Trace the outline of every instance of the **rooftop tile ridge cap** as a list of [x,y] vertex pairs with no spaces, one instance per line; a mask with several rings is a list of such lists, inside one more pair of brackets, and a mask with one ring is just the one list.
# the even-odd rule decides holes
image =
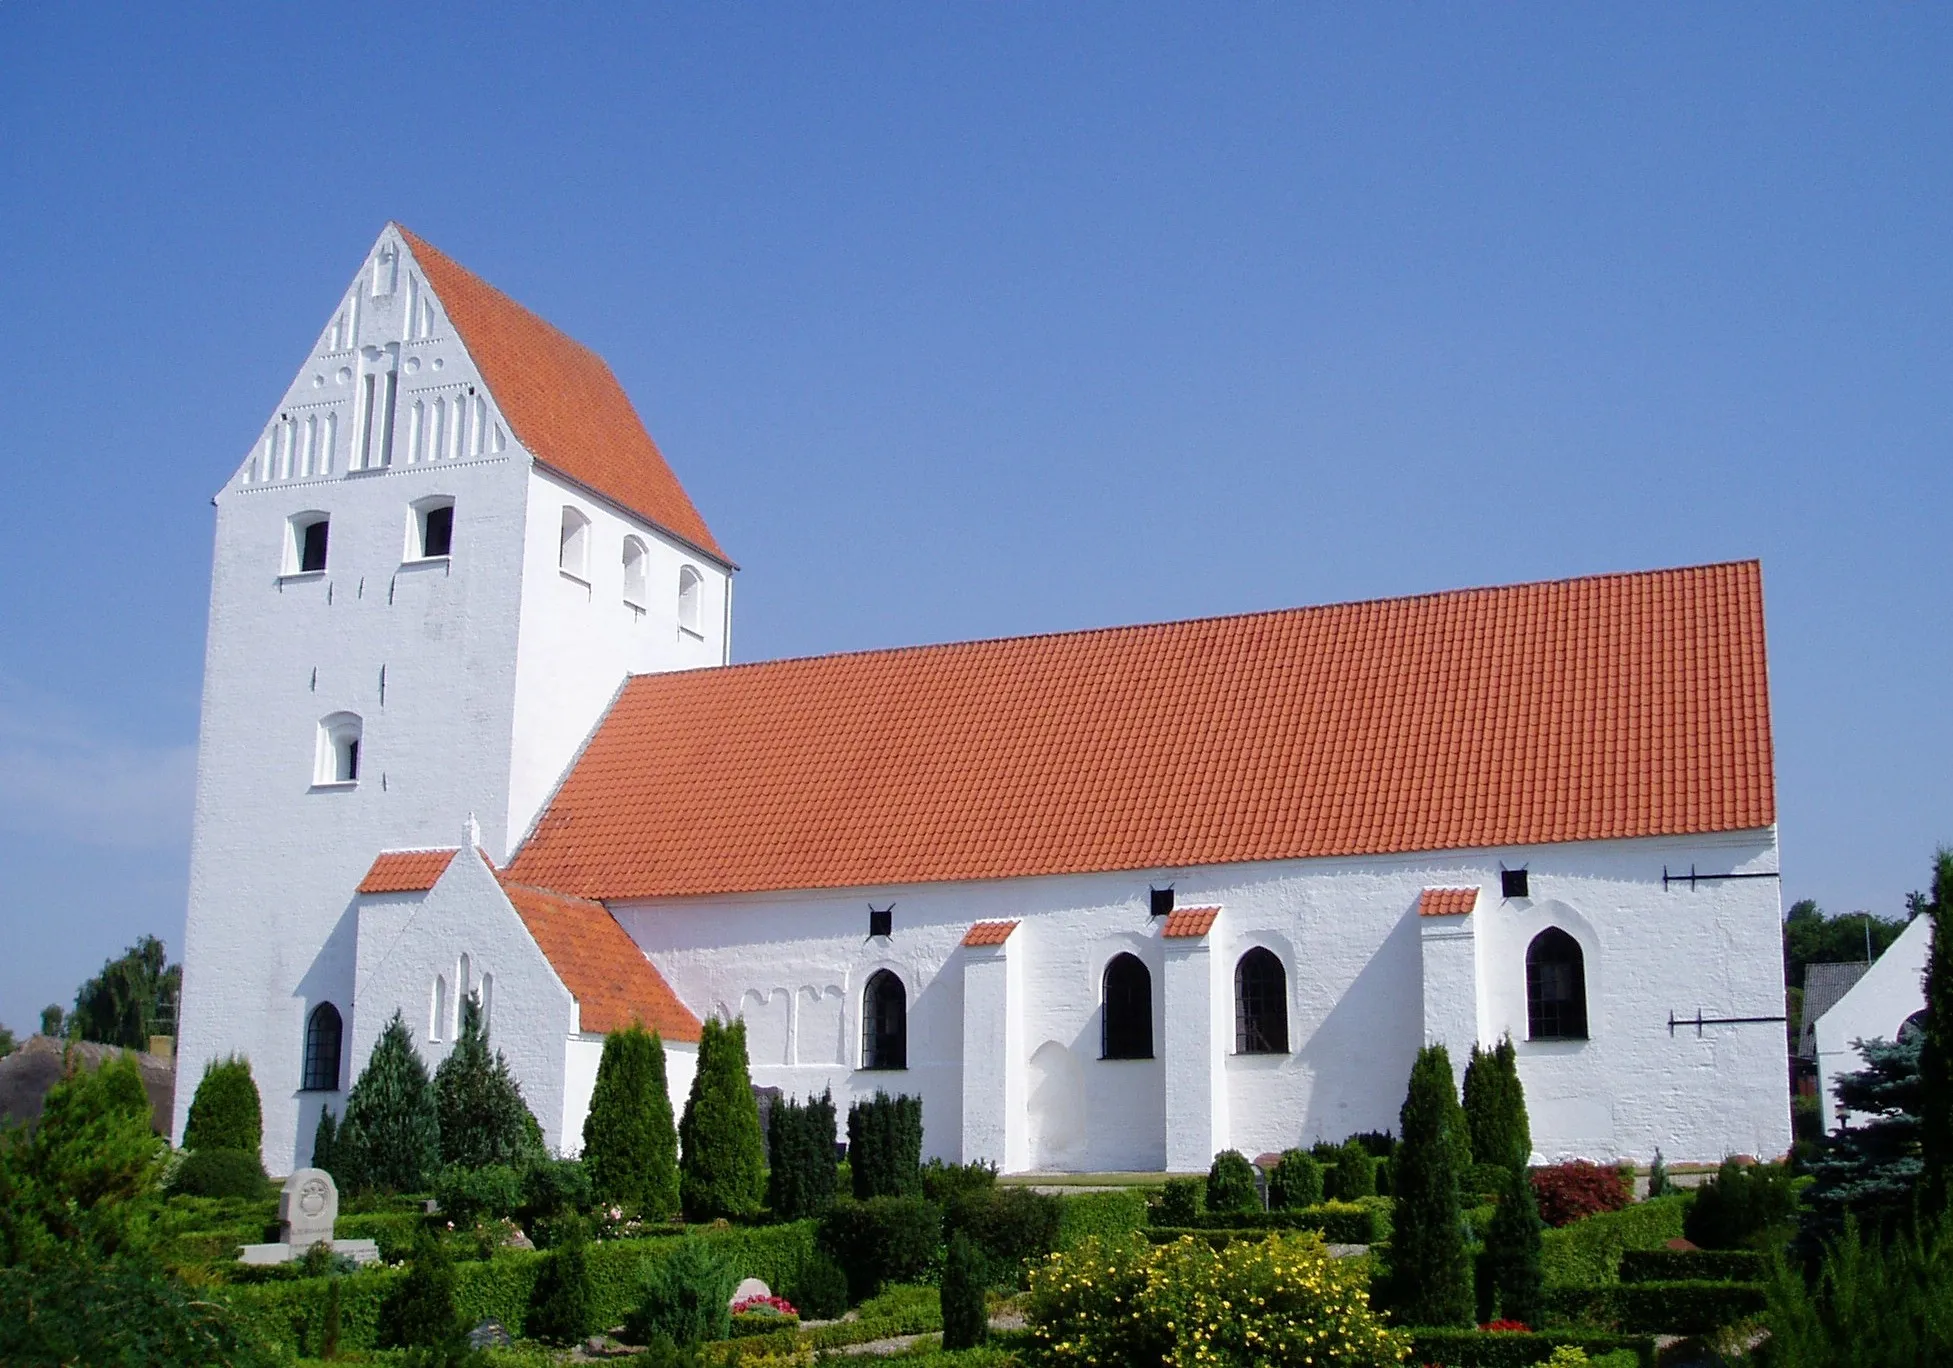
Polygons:
[[1678,575],[1761,566],[1758,557],[1630,571],[1612,571],[1508,584],[1493,584],[1220,614],[1069,629],[819,653],[674,670],[637,672],[628,676],[629,681],[708,674],[719,675],[818,662],[908,655],[1014,644],[1157,631],[1214,624],[1300,616],[1385,605],[1411,604],[1476,596],[1507,595],[1526,591],[1609,581],[1638,581]]

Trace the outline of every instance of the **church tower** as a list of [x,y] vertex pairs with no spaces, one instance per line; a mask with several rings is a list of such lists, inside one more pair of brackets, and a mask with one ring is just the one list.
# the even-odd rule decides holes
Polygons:
[[206,1062],[235,1052],[249,1057],[263,1098],[267,1167],[284,1173],[307,1154],[321,1107],[339,1110],[361,1062],[341,1043],[335,1060],[305,1028],[323,1008],[352,1021],[357,884],[379,850],[453,846],[468,835],[497,866],[507,860],[628,675],[720,665],[728,660],[732,567],[602,359],[397,225],[386,226],[251,451],[219,493],[196,790],[175,1127],[178,1136]]

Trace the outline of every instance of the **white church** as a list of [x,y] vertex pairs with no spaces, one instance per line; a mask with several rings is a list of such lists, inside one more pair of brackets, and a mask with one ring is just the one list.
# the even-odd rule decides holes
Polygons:
[[1790,1145],[1773,765],[1760,567],[1730,563],[1143,626],[736,665],[729,654],[734,569],[602,360],[411,233],[387,226],[217,505],[179,1050],[178,1135],[204,1061],[237,1051],[250,1059],[263,1094],[268,1167],[304,1164],[321,1109],[339,1111],[383,1024],[402,1010],[431,1068],[451,1046],[462,996],[476,992],[552,1148],[576,1152],[605,1032],[639,1020],[662,1033],[681,1106],[704,1017],[745,1018],[755,1084],[849,1101],[883,1091],[922,1098],[927,1153],[1021,1171],[1200,1170],[1224,1147],[1251,1154],[1394,1125],[1415,1050],[1441,1040],[1461,1070],[1472,1043],[1514,1038],[1540,1160],[1778,1156]]

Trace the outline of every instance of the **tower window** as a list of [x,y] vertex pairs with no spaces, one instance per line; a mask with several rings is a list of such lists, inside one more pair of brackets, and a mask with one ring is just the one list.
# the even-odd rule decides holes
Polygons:
[[588,549],[590,520],[576,508],[566,505],[562,510],[559,546],[559,567],[563,572],[587,582]]
[[906,992],[900,980],[890,971],[880,970],[870,978],[863,995],[862,1016],[862,1069],[906,1069]]
[[419,501],[412,507],[409,534],[408,559],[436,559],[451,555],[454,521],[454,500],[447,497],[436,497]]
[[1288,1052],[1288,1034],[1285,971],[1278,957],[1266,948],[1256,947],[1246,952],[1238,962],[1235,977],[1236,999],[1236,1051],[1242,1054],[1272,1054]]
[[362,726],[359,716],[349,713],[336,713],[320,721],[314,783],[320,785],[349,785],[357,783],[360,774]]
[[1502,898],[1506,899],[1529,898],[1529,878],[1527,869],[1501,870],[1501,882]]
[[636,537],[626,537],[622,551],[623,581],[623,597],[625,602],[635,607],[642,608],[646,605],[647,571],[648,552],[644,542]]
[[1153,1057],[1153,1031],[1150,972],[1137,957],[1127,952],[1113,957],[1103,976],[1102,1059],[1149,1059]]
[[1526,960],[1529,1038],[1533,1040],[1584,1040],[1588,1038],[1587,1005],[1584,978],[1584,955],[1578,942],[1562,929],[1549,927],[1534,939],[1528,949]]
[[342,1018],[335,1006],[329,1002],[318,1005],[308,1017],[305,1039],[301,1089],[308,1091],[337,1091],[339,1087],[343,1032]]
[[326,569],[328,551],[329,521],[327,514],[317,512],[296,514],[291,520],[283,574],[306,574],[322,572]]
[[695,634],[700,632],[702,577],[694,567],[687,565],[680,569],[678,583],[678,620],[681,628]]

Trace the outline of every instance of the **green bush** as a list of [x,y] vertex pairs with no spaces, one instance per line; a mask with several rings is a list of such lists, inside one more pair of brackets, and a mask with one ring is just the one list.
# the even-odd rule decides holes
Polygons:
[[1543,1267],[1547,1286],[1590,1285],[1618,1282],[1618,1267],[1624,1251],[1662,1249],[1669,1240],[1680,1238],[1689,1197],[1680,1196],[1642,1202],[1615,1212],[1594,1215],[1561,1228],[1545,1230],[1542,1237]]
[[433,1084],[439,1129],[440,1158],[444,1165],[477,1168],[492,1165],[515,1167],[545,1155],[541,1130],[500,1050],[491,1055],[478,997],[472,991],[461,1000],[460,1028],[452,1048],[435,1073]]
[[484,1219],[510,1218],[523,1203],[523,1175],[513,1168],[503,1165],[488,1165],[477,1168],[451,1166],[444,1170],[435,1184],[435,1196],[442,1213],[459,1228],[469,1227]]
[[921,1166],[919,1173],[922,1195],[939,1205],[947,1205],[952,1199],[967,1193],[995,1189],[998,1170],[994,1163],[978,1162],[967,1164],[950,1164],[939,1158],[932,1158]]
[[110,1365],[217,1364],[243,1368],[274,1361],[250,1332],[222,1307],[178,1282],[135,1266],[78,1261],[0,1268],[0,1363],[30,1368],[59,1364]]
[[578,1343],[598,1327],[589,1276],[589,1244],[580,1220],[566,1228],[542,1265],[534,1288],[532,1310],[524,1326],[527,1336],[552,1344],[569,1345]]
[[638,1302],[625,1323],[625,1338],[642,1345],[661,1335],[683,1347],[726,1338],[730,1332],[729,1302],[739,1280],[729,1263],[701,1240],[683,1240],[668,1258],[648,1266],[644,1273]]
[[221,1061],[210,1060],[199,1083],[186,1120],[182,1147],[189,1150],[241,1150],[261,1160],[262,1120],[260,1097],[247,1059],[234,1054]]
[[1675,1250],[1663,1249],[1623,1250],[1618,1265],[1618,1279],[1623,1283],[1701,1281],[1762,1282],[1770,1276],[1770,1260],[1764,1253],[1745,1250]]
[[1796,1198],[1788,1169],[1781,1165],[1741,1165],[1726,1159],[1715,1176],[1699,1188],[1684,1221],[1684,1237],[1703,1249],[1732,1250],[1748,1247],[1795,1220]]
[[1946,1312],[1953,1306],[1953,1217],[1895,1233],[1890,1239],[1865,1238],[1853,1218],[1845,1218],[1840,1236],[1824,1243],[1814,1277],[1807,1279],[1801,1269],[1780,1262],[1767,1291],[1770,1368],[1883,1368],[1887,1365],[1953,1364],[1953,1321]]
[[591,1205],[592,1195],[588,1172],[578,1160],[543,1159],[530,1164],[522,1174],[522,1202],[515,1215],[539,1249],[549,1249],[562,1233],[581,1229],[581,1212]]
[[345,1213],[337,1219],[335,1230],[337,1237],[345,1239],[369,1239],[374,1241],[383,1260],[392,1263],[409,1257],[413,1241],[424,1222],[421,1214],[409,1212]]
[[1353,1368],[1399,1363],[1405,1338],[1387,1329],[1368,1304],[1363,1271],[1331,1258],[1315,1237],[1274,1234],[1260,1243],[1236,1242],[1217,1252],[1190,1238],[1157,1248],[1088,1242],[1048,1260],[1034,1271],[1026,1307],[1034,1351],[1056,1363],[1157,1364],[1164,1360],[1232,1365],[1298,1362]]
[[1626,1332],[1686,1335],[1708,1333],[1760,1314],[1765,1306],[1765,1288],[1756,1282],[1648,1282],[1548,1289],[1545,1306],[1552,1320],[1586,1327]]
[[1205,1183],[1196,1178],[1171,1178],[1165,1181],[1156,1209],[1153,1214],[1154,1223],[1163,1226],[1191,1226],[1197,1223],[1204,1208],[1205,1196]]
[[309,1166],[326,1171],[334,1177],[335,1184],[341,1187],[348,1187],[335,1167],[338,1129],[336,1116],[330,1109],[322,1107],[315,1132]]
[[1334,1149],[1333,1162],[1325,1175],[1324,1192],[1327,1200],[1352,1201],[1377,1195],[1379,1161],[1358,1141],[1353,1137]]
[[913,1197],[922,1193],[920,1163],[922,1124],[921,1099],[904,1095],[891,1098],[879,1090],[871,1101],[853,1103],[848,1114],[849,1158],[853,1194],[859,1201],[877,1197]]
[[1539,1217],[1530,1184],[1523,1168],[1498,1169],[1505,1186],[1486,1233],[1480,1266],[1483,1272],[1478,1311],[1482,1323],[1495,1317],[1536,1326],[1540,1324],[1544,1289],[1542,1250],[1543,1224]]
[[1073,1248],[1089,1236],[1105,1240],[1130,1239],[1145,1228],[1149,1216],[1145,1197],[1138,1190],[1113,1190],[1079,1193],[1059,1198],[1059,1218],[1055,1244],[1060,1251]]
[[431,1082],[401,1013],[397,1010],[373,1048],[368,1064],[348,1094],[345,1111],[333,1148],[334,1176],[349,1188],[404,1192],[425,1191],[440,1168],[439,1120]]
[[810,1097],[804,1104],[783,1098],[772,1107],[768,1123],[768,1159],[767,1206],[775,1219],[794,1220],[817,1216],[831,1205],[836,1195],[836,1115],[830,1089],[817,1098]]
[[1219,1152],[1213,1160],[1206,1181],[1206,1208],[1211,1213],[1257,1212],[1263,1209],[1253,1165],[1238,1151],[1230,1149]]
[[1591,1356],[1611,1355],[1626,1351],[1641,1368],[1655,1368],[1656,1346],[1653,1337],[1558,1331],[1528,1333],[1422,1328],[1411,1331],[1410,1364],[1439,1365],[1443,1368],[1523,1368],[1527,1365],[1547,1363],[1557,1348],[1569,1346],[1582,1349]]
[[1302,1150],[1291,1148],[1283,1152],[1281,1158],[1269,1176],[1269,1206],[1271,1210],[1287,1210],[1304,1208],[1319,1203],[1325,1196],[1323,1167],[1314,1157]]
[[986,1255],[979,1252],[963,1230],[955,1230],[949,1237],[939,1294],[940,1311],[943,1325],[943,1347],[947,1349],[966,1349],[980,1346],[987,1338],[988,1318],[985,1295],[988,1281],[985,1268]]
[[839,1202],[821,1217],[818,1226],[818,1244],[839,1263],[848,1276],[851,1300],[859,1301],[874,1294],[886,1283],[912,1281],[928,1268],[941,1242],[942,1217],[940,1208],[919,1197],[882,1197],[863,1202]]
[[966,1234],[992,1282],[1015,1285],[1022,1265],[1057,1248],[1064,1199],[1037,1193],[1024,1187],[972,1188],[952,1198],[944,1208],[944,1231]]
[[1501,1165],[1485,1163],[1474,1163],[1461,1173],[1460,1182],[1461,1199],[1473,1200],[1499,1193],[1504,1190],[1507,1175],[1514,1170]]
[[649,1220],[665,1220],[679,1210],[678,1142],[668,1090],[665,1056],[661,1038],[636,1025],[606,1035],[590,1106],[584,1122],[582,1158],[590,1174],[593,1194],[599,1201],[621,1205]]
[[139,1069],[131,1055],[110,1059],[93,1072],[83,1069],[55,1084],[46,1095],[36,1128],[0,1128],[0,1265],[105,1260],[143,1248],[147,1241],[164,1143],[152,1133],[150,1107]]
[[754,1215],[760,1210],[765,1191],[766,1151],[751,1085],[743,1018],[726,1026],[709,1017],[702,1030],[695,1073],[681,1122],[680,1201],[687,1220],[698,1221]]
[[168,1195],[213,1198],[262,1198],[267,1194],[269,1183],[262,1164],[256,1152],[237,1149],[206,1149],[189,1153],[170,1175],[167,1189]]
[[833,1259],[817,1251],[801,1264],[785,1284],[785,1296],[806,1319],[829,1320],[839,1318],[848,1310],[848,1284],[846,1275]]

